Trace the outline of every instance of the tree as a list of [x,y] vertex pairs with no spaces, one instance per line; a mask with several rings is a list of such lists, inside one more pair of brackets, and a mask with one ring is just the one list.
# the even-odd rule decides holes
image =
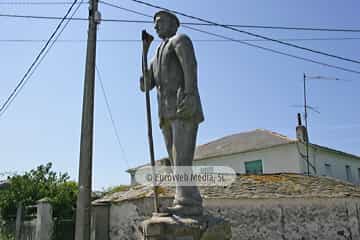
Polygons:
[[75,207],[77,196],[77,185],[74,181],[69,181],[70,176],[66,173],[57,173],[51,170],[52,166],[51,162],[45,165],[41,165],[34,169],[21,175],[15,175],[9,178],[9,187],[1,192],[0,197],[0,202],[1,216],[5,219],[9,219],[16,215],[17,203],[22,202],[25,206],[30,205],[35,205],[37,201],[43,198],[49,198],[54,208],[54,217],[70,217],[73,215],[73,211]]

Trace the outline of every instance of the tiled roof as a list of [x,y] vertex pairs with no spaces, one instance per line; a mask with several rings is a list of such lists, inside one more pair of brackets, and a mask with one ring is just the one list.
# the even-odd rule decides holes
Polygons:
[[[355,185],[331,178],[325,177],[306,176],[298,174],[282,173],[278,174],[252,175],[246,175],[238,176],[235,182],[226,187],[221,186],[213,187],[200,187],[201,196],[205,199],[261,199],[284,198],[342,198],[347,197],[360,198],[360,187]],[[151,197],[153,196],[152,187],[138,185],[129,190],[115,193],[105,196],[93,203],[102,203],[111,202],[113,203]],[[174,188],[160,187],[159,194],[160,197],[174,197]]]
[[291,143],[296,141],[280,134],[263,129],[257,129],[255,130],[227,136],[219,139],[196,147],[195,155],[194,160],[202,159],[212,157],[220,156],[243,152],[261,149],[267,148],[279,145]]
[[329,151],[335,153],[343,155],[350,157],[359,159],[360,161],[360,156],[353,154],[349,153],[339,150],[334,149],[320,145],[311,143],[310,145],[315,148],[319,148],[323,150]]

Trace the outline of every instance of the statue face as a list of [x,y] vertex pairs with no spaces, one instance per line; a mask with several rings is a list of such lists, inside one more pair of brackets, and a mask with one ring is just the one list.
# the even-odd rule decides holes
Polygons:
[[155,22],[155,27],[154,27],[157,33],[160,38],[165,39],[170,37],[177,32],[176,31],[177,28],[174,23],[173,25],[173,20],[169,17],[165,15],[160,15],[156,17]]

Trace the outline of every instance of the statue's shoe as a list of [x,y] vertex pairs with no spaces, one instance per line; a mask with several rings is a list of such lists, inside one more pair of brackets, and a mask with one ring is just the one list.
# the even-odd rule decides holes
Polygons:
[[174,205],[176,206],[169,207],[164,211],[170,214],[182,217],[200,216],[203,214],[203,210],[201,206],[190,206],[178,205]]

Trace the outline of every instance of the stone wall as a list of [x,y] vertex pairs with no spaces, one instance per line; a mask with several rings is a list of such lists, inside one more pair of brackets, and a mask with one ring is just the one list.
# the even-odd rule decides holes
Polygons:
[[[136,240],[140,239],[140,234],[139,229],[140,223],[151,216],[154,208],[153,199],[148,198],[129,201],[125,201],[118,204],[111,204],[109,207],[109,240]],[[162,207],[170,206],[173,200],[167,197],[166,199],[162,199],[161,203]],[[104,240],[103,238],[95,239],[94,240]]]
[[37,240],[36,237],[36,224],[37,226],[36,220],[31,220],[33,221],[24,221],[22,224],[21,236],[21,240]]
[[209,212],[223,217],[227,220],[231,222],[232,227],[233,239],[247,239],[258,240],[262,239],[275,240],[280,239],[299,240],[322,239],[326,240],[355,239],[360,239],[360,220],[359,215],[360,211],[359,207],[360,203],[360,199],[278,199],[274,200],[243,200],[237,201],[229,200],[221,201],[221,207],[219,207],[220,202],[208,202],[206,208]]
[[[310,199],[291,199],[246,199],[242,200],[214,199],[208,199],[204,201],[205,209],[207,213],[222,217],[231,222],[233,237],[234,240],[311,240],[315,239],[324,240],[351,240],[360,239],[360,199],[356,198],[342,198],[322,199],[318,198]],[[111,240],[135,240],[139,239],[138,230],[139,225],[142,221],[150,216],[153,208],[153,204],[152,199],[148,198],[131,201],[126,201],[119,203],[110,205],[109,224],[109,236]],[[163,206],[171,204],[171,199],[162,200]]]

